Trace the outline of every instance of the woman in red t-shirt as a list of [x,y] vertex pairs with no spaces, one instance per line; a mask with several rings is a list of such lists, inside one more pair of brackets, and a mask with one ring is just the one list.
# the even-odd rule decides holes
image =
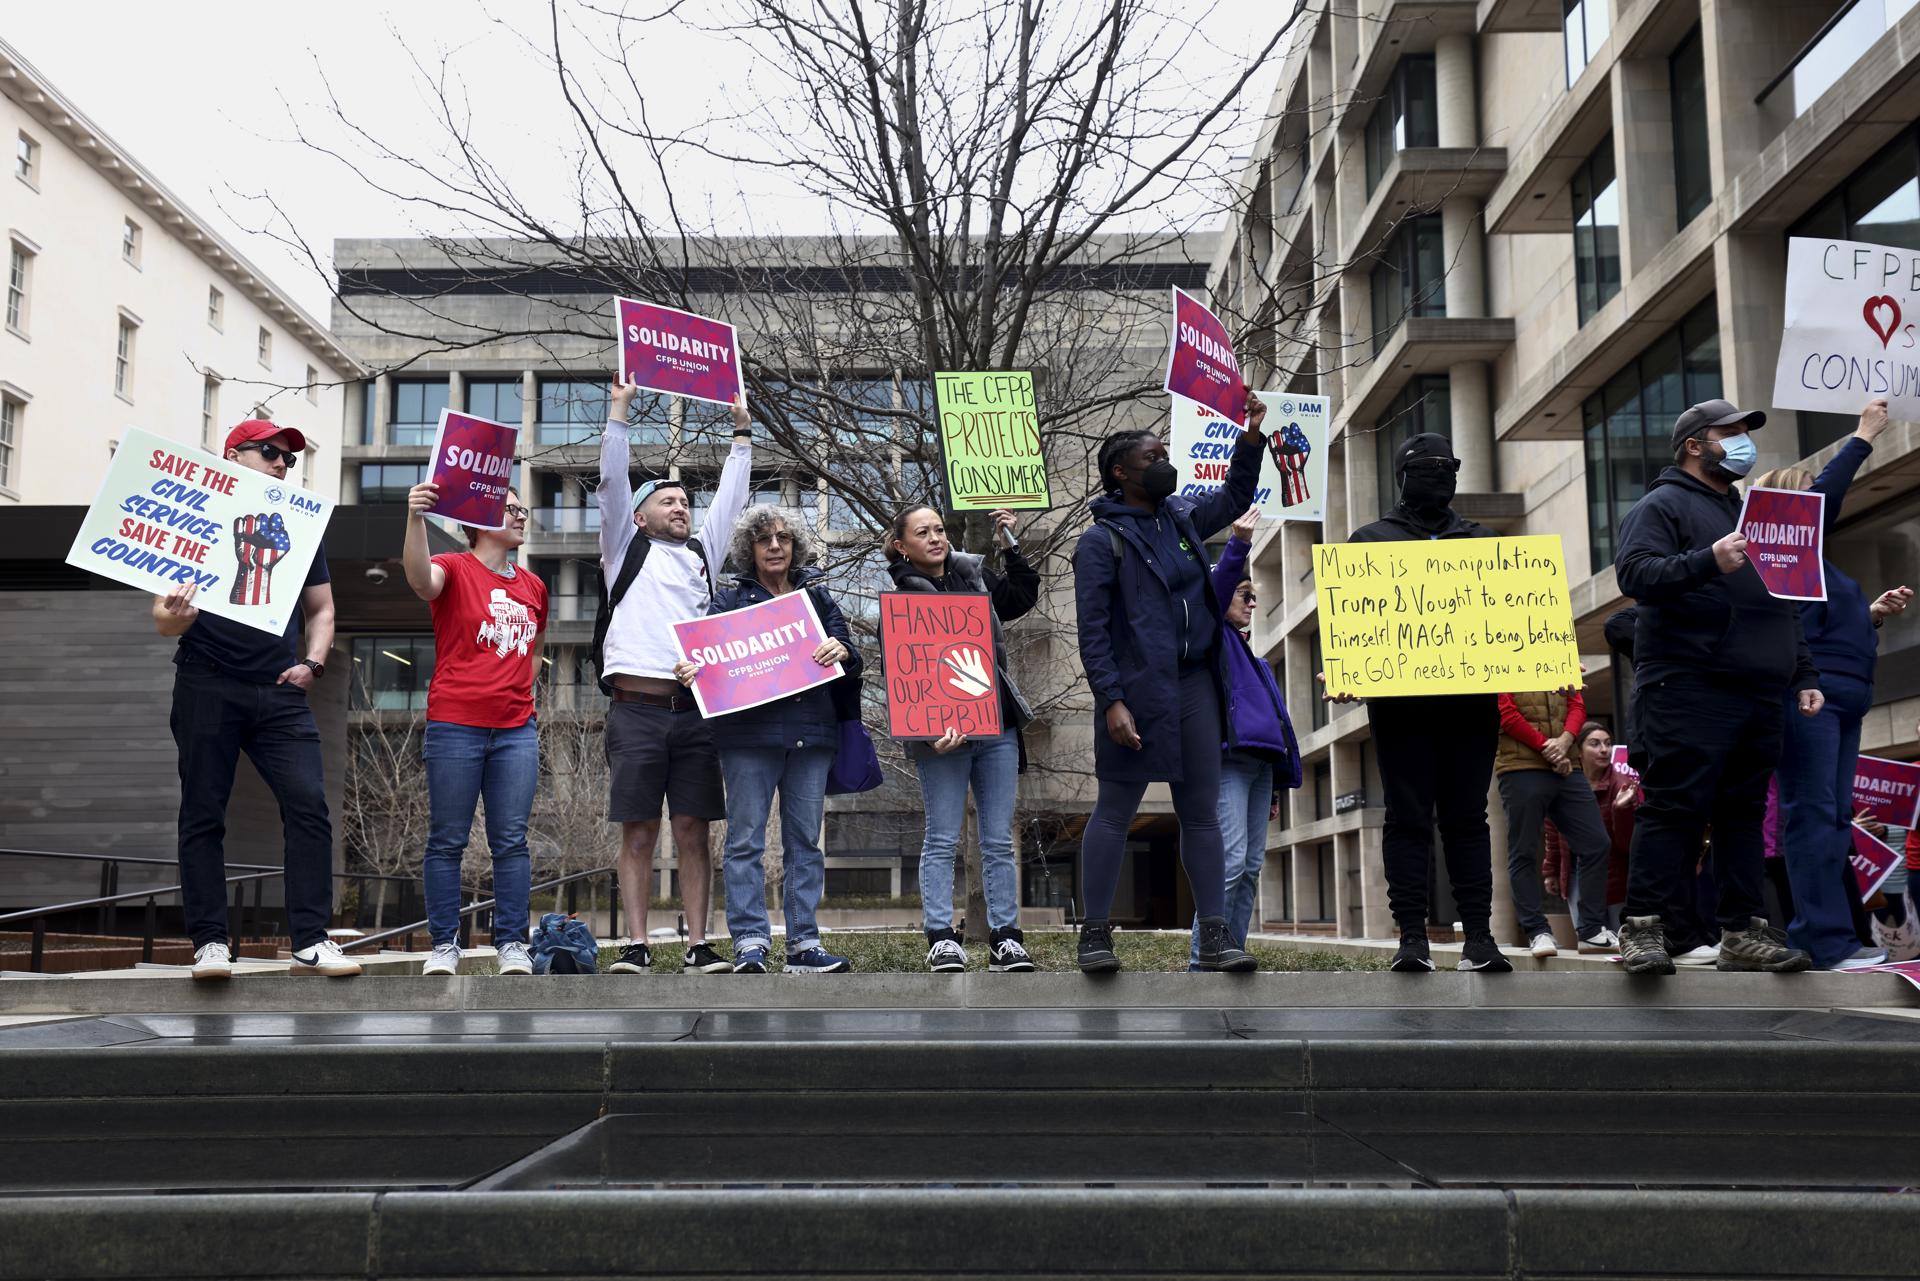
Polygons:
[[516,568],[509,556],[524,543],[528,513],[511,490],[508,494],[504,529],[465,529],[471,552],[428,557],[424,516],[438,502],[438,487],[426,482],[410,490],[403,564],[409,587],[431,606],[436,643],[435,666],[429,687],[424,749],[431,819],[423,875],[433,949],[422,973],[447,976],[457,972],[461,865],[478,800],[483,796],[494,883],[493,937],[502,974],[532,973],[528,941],[530,870],[527,830],[538,778],[538,748],[533,689],[547,615],[547,588],[535,574]]

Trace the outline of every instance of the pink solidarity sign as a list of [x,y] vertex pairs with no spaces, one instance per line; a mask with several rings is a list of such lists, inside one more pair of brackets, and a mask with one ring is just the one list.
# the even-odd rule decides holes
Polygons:
[[1237,426],[1245,427],[1246,419],[1246,388],[1226,329],[1207,307],[1177,287],[1173,287],[1174,323],[1164,390],[1209,407]]
[[1851,860],[1861,900],[1866,901],[1877,891],[1901,860],[1901,853],[1868,833],[1857,824],[1851,828],[1852,844]]
[[742,396],[744,387],[738,363],[735,326],[686,312],[635,300],[616,298],[614,304],[619,353],[619,379],[656,392],[729,405]]
[[429,512],[474,528],[496,530],[506,525],[505,511],[513,474],[519,426],[498,423],[450,410],[442,410],[432,452],[433,464],[429,480],[439,489],[439,497]]
[[1613,771],[1624,776],[1631,782],[1637,783],[1641,780],[1638,772],[1629,765],[1629,747],[1625,744],[1614,744],[1610,754],[1610,764]]
[[1920,825],[1920,764],[1901,762],[1860,755],[1856,760],[1853,800],[1856,813],[1863,811],[1870,817],[1888,825],[1910,828]]
[[833,681],[844,673],[841,663],[822,667],[812,655],[828,639],[807,591],[798,590],[751,607],[672,625],[675,641],[683,660],[702,666],[691,687],[702,715],[713,717],[751,708]]
[[1748,541],[1747,556],[1771,594],[1785,600],[1827,600],[1822,553],[1825,495],[1806,491],[1749,488],[1745,493],[1738,528]]

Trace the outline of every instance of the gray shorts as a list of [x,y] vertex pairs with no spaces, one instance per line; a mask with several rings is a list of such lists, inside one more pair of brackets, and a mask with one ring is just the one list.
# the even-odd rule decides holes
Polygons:
[[609,705],[605,734],[605,746],[610,776],[609,820],[617,823],[658,821],[664,799],[670,815],[716,820],[725,818],[724,790],[711,728],[696,711],[679,712],[637,703],[616,701]]

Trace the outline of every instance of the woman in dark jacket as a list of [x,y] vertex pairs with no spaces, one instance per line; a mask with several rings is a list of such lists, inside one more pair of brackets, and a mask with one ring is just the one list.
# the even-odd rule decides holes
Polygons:
[[[767,824],[776,790],[782,812],[783,894],[787,973],[839,973],[852,968],[848,960],[828,953],[821,945],[814,919],[824,887],[824,858],[820,842],[826,786],[838,742],[838,725],[830,685],[820,685],[782,699],[718,717],[710,722],[725,783],[727,818],[724,858],[727,920],[734,948],[734,973],[765,974],[771,943],[763,866]],[[715,592],[708,613],[727,613],[801,589],[808,593],[827,637],[812,657],[821,666],[843,663],[846,680],[858,680],[861,664],[841,609],[819,582],[820,572],[805,565],[814,552],[804,520],[770,505],[755,505],[740,514],[734,529],[726,562],[740,569],[736,582]],[[675,676],[690,684],[699,667],[681,662]]]
[[1023,767],[1022,729],[1032,720],[1032,712],[1011,675],[1001,623],[1024,617],[1038,601],[1039,573],[1022,557],[1012,533],[1015,517],[1011,511],[994,511],[992,519],[1003,549],[1004,577],[987,570],[983,557],[951,549],[941,514],[929,506],[906,508],[893,521],[883,549],[897,591],[989,593],[1003,732],[995,738],[969,738],[952,729],[938,741],[905,743],[922,785],[925,829],[919,876],[924,926],[929,946],[927,963],[932,972],[964,971],[967,957],[953,922],[954,859],[965,815],[969,786],[975,801],[989,932],[989,971],[1026,972],[1036,969],[1018,925],[1019,893],[1012,829],[1018,775]]
[[[1866,945],[1857,931],[1854,912],[1858,896],[1851,864],[1852,787],[1863,718],[1872,703],[1879,626],[1905,609],[1913,593],[1899,587],[1870,602],[1855,581],[1828,562],[1824,564],[1827,599],[1800,604],[1802,628],[1826,703],[1815,717],[1786,716],[1785,742],[1777,775],[1782,839],[1795,912],[1787,932],[1791,945],[1810,954],[1817,969],[1847,969],[1885,961],[1886,952]],[[1831,538],[1852,480],[1888,421],[1887,402],[1876,398],[1863,411],[1856,431],[1816,480],[1799,468],[1781,468],[1753,479],[1753,487],[1810,490],[1824,494],[1825,537]]]
[[1234,449],[1223,489],[1196,500],[1174,495],[1178,480],[1164,441],[1154,432],[1121,432],[1107,438],[1098,454],[1103,496],[1092,501],[1094,525],[1079,538],[1074,555],[1079,649],[1095,702],[1094,763],[1099,792],[1082,840],[1085,910],[1077,958],[1084,973],[1118,970],[1109,918],[1129,829],[1149,782],[1169,782],[1181,830],[1180,856],[1199,912],[1202,969],[1253,969],[1254,958],[1230,942],[1225,916],[1224,856],[1218,816],[1222,743],[1237,746],[1233,703],[1225,667],[1221,605],[1209,585],[1205,541],[1252,504],[1261,467],[1265,405],[1249,393],[1247,427]]

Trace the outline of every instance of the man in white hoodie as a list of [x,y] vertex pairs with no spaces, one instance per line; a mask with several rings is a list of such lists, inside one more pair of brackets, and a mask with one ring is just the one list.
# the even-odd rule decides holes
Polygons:
[[743,401],[733,406],[733,442],[702,531],[719,531],[704,541],[693,533],[689,495],[679,480],[650,481],[635,492],[630,484],[627,420],[638,387],[616,382],[603,442],[598,496],[604,590],[593,646],[603,688],[611,696],[605,742],[610,774],[609,820],[622,824],[622,845],[618,863],[624,921],[629,941],[611,969],[634,974],[651,969],[652,955],[646,943],[653,865],[663,799],[670,817],[688,929],[687,972],[724,973],[733,969],[705,940],[712,872],[708,841],[709,822],[726,814],[716,747],[691,695],[672,675],[677,656],[671,624],[705,616],[730,533],[749,496],[752,453],[750,423]]

